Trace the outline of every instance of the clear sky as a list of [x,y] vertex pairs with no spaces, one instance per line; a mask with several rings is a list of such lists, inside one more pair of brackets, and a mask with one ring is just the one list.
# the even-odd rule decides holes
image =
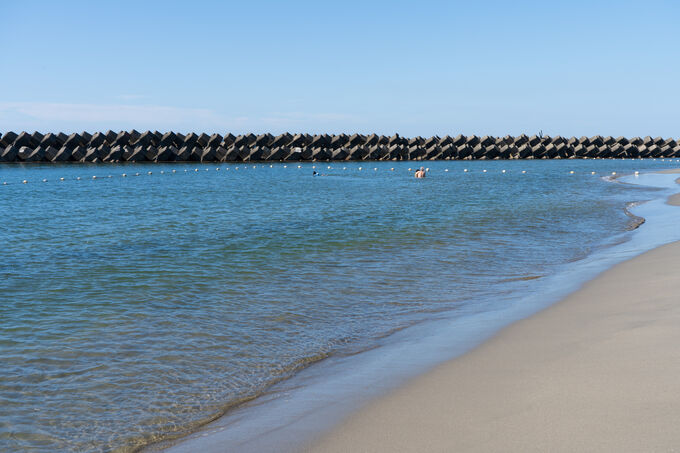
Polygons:
[[499,135],[543,132],[547,135],[607,135],[680,137],[680,3],[676,1],[479,1],[451,2],[347,1],[240,1],[54,1],[0,0],[0,130],[81,131],[136,129],[218,132],[398,133],[405,136],[459,134]]

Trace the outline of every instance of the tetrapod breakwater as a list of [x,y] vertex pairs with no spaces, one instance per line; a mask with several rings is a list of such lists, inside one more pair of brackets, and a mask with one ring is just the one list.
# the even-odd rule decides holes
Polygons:
[[0,162],[223,162],[407,160],[520,159],[624,158],[661,158],[680,157],[680,143],[672,138],[592,136],[573,137],[526,135],[500,137],[469,135],[421,137],[403,137],[399,135],[327,134],[284,133],[279,135],[265,134],[208,134],[148,131],[142,132],[133,130],[116,132],[74,133],[6,132],[0,136]]

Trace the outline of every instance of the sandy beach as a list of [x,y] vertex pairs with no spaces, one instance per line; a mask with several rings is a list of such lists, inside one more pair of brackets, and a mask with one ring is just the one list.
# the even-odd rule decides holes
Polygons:
[[[648,252],[611,268],[564,300],[533,316],[509,326],[489,341],[465,355],[440,366],[392,393],[369,404],[306,448],[307,452],[455,452],[468,451],[501,452],[643,451],[666,452],[680,450],[680,275],[680,241]],[[673,197],[668,203],[680,204],[678,197]]]

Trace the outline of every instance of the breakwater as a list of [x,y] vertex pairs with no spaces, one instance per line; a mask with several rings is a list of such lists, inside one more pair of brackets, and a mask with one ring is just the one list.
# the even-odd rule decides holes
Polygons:
[[170,162],[185,161],[208,162],[273,161],[416,160],[507,159],[630,158],[653,158],[680,157],[680,144],[673,138],[650,137],[616,138],[609,136],[573,137],[526,135],[497,137],[469,135],[421,137],[406,138],[396,134],[391,136],[354,134],[318,135],[285,133],[280,135],[262,134],[224,135],[149,131],[143,132],[133,130],[117,132],[49,133],[7,132],[0,136],[0,162]]

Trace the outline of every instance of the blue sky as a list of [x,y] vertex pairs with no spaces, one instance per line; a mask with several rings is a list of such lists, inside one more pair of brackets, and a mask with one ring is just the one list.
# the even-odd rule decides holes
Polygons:
[[680,3],[671,1],[471,2],[398,1],[286,2],[19,1],[0,0],[0,130],[83,131],[134,129],[219,132],[398,133],[405,136],[459,134],[499,135],[543,132],[550,135],[607,135],[680,137],[680,35],[677,27]]

